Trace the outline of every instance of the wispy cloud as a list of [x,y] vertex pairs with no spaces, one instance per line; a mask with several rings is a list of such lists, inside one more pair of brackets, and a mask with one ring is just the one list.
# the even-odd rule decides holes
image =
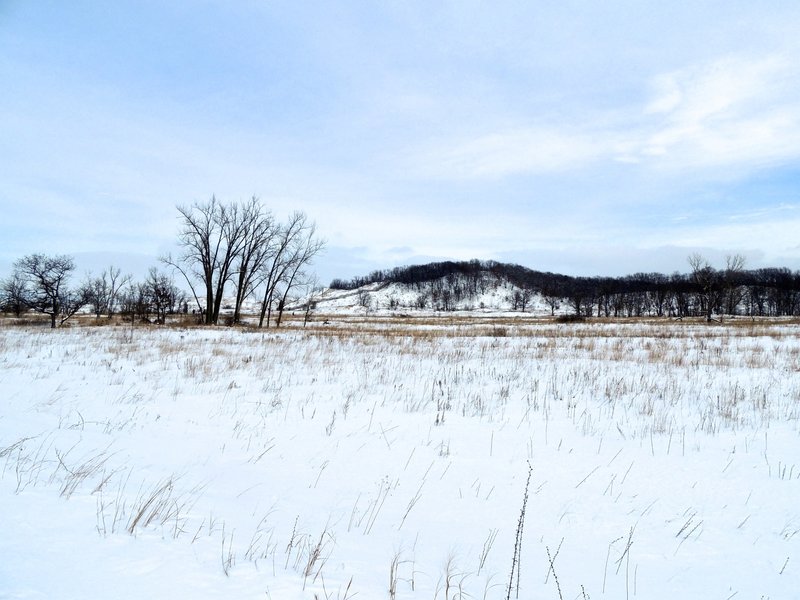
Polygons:
[[297,207],[306,210],[330,243],[356,257],[357,271],[422,256],[524,260],[504,253],[509,247],[552,262],[531,266],[584,271],[589,253],[602,265],[644,255],[635,268],[646,268],[658,248],[673,247],[678,258],[688,246],[729,248],[740,240],[770,256],[798,254],[791,236],[797,212],[774,213],[773,207],[797,203],[800,148],[800,46],[796,34],[800,8],[785,2],[770,9],[720,0],[694,5],[610,2],[575,10],[565,4],[517,0],[500,4],[446,2],[359,3],[209,2],[193,9],[123,1],[111,9],[22,3],[0,25],[0,75],[11,83],[0,97],[0,184],[2,260],[27,252],[144,251],[174,242],[175,206],[216,195],[233,200],[258,194],[279,216]]
[[677,168],[689,168],[746,165],[757,168],[769,163],[791,160],[800,156],[800,105],[796,100],[800,94],[800,65],[783,56],[774,55],[760,58],[726,57],[713,62],[659,75],[652,79],[653,98],[645,108],[653,133],[637,132],[638,155],[655,163]]
[[422,154],[423,172],[436,173],[452,178],[494,178],[521,173],[555,172],[579,166],[602,157],[608,150],[602,139],[594,139],[586,132],[571,133],[563,129],[544,127],[529,127],[513,130],[487,134],[449,147]]
[[553,173],[601,166],[611,161],[641,165],[645,167],[696,172],[701,169],[724,167],[746,167],[750,170],[771,166],[800,157],[800,69],[800,64],[778,54],[759,58],[733,56],[656,75],[641,84],[651,93],[645,104],[593,115],[566,115],[542,125],[522,119],[513,126],[476,135],[470,138],[439,142],[433,148],[418,153],[419,170],[425,175],[450,179],[488,179],[520,174]]

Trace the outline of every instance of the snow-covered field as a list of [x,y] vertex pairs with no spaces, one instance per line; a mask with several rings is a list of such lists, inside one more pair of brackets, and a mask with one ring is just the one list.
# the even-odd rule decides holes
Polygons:
[[171,329],[81,326],[58,330],[0,326],[0,598],[90,599],[125,598],[345,599],[674,598],[799,598],[800,582],[800,326],[793,324],[706,325],[658,322],[562,324],[514,320],[351,320],[326,326],[275,330]]

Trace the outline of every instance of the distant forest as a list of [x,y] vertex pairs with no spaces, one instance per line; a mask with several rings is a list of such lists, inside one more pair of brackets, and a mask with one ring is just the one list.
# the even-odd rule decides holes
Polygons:
[[553,314],[564,305],[576,316],[636,317],[642,316],[703,317],[710,321],[717,315],[776,316],[800,316],[800,272],[784,268],[744,269],[744,259],[739,256],[729,257],[725,269],[715,269],[699,255],[689,256],[690,273],[682,274],[640,273],[619,277],[576,277],[533,270],[519,265],[489,261],[439,262],[375,271],[364,277],[356,277],[348,281],[337,279],[331,282],[330,288],[348,290],[379,282],[402,283],[419,292],[419,309],[428,307],[440,310],[452,310],[456,304],[474,297],[506,282],[515,287],[511,297],[514,310],[525,310],[534,294],[540,294]]

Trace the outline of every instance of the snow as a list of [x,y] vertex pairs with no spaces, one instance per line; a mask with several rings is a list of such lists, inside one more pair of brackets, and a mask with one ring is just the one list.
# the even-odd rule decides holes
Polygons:
[[[400,312],[416,314],[437,314],[437,302],[431,298],[431,290],[438,286],[451,289],[464,279],[456,276],[448,283],[444,278],[423,283],[419,287],[395,282],[375,282],[352,290],[324,289],[315,299],[321,312],[331,311],[340,314],[396,315]],[[515,313],[513,298],[515,293],[524,293],[522,289],[509,282],[491,278],[484,287],[483,291],[475,294],[468,294],[453,303],[451,312],[476,314]],[[552,313],[541,294],[528,292],[531,296],[524,312],[529,315],[546,316]],[[426,307],[420,310],[418,302],[421,295],[426,296]],[[559,304],[555,314],[563,314],[567,309]],[[304,303],[305,298],[297,301],[298,307]]]
[[4,526],[0,542],[0,598],[391,598],[506,598],[529,464],[531,468],[519,566],[519,595],[525,598],[793,598],[800,584],[800,328],[794,324],[739,323],[720,326],[659,322],[567,324],[505,318],[502,330],[475,319],[357,319],[354,312],[340,321],[274,330],[194,329],[77,326],[55,330],[0,326],[0,497]]

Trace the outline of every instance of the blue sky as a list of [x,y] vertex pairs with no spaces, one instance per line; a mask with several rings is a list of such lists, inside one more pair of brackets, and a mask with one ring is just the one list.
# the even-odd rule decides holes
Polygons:
[[698,250],[720,267],[726,254],[744,253],[750,267],[800,265],[800,3],[617,1],[429,2],[136,1],[0,1],[0,263],[4,276],[16,258],[34,252],[74,254],[81,268],[100,270],[108,261],[142,271],[173,246],[178,225],[175,207],[210,198],[241,200],[257,195],[280,217],[300,208],[315,220],[329,248],[317,265],[322,282],[366,273],[373,269],[431,260],[481,258],[516,262],[536,269],[583,275],[687,271],[686,256]]

